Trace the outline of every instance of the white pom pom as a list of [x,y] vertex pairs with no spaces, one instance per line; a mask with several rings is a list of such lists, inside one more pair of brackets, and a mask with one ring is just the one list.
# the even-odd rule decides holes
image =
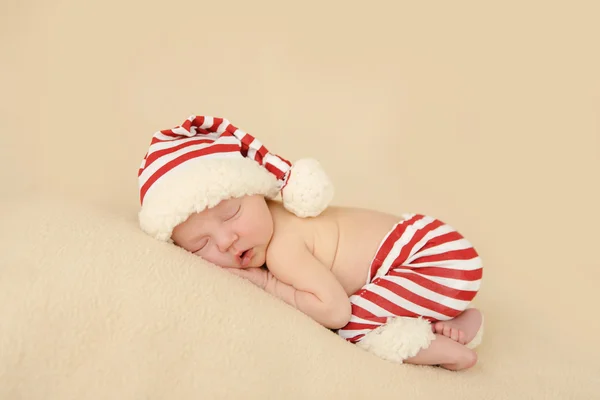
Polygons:
[[283,190],[282,195],[283,204],[286,209],[299,217],[313,217],[318,215],[325,210],[333,198],[334,194],[334,189],[332,183],[318,161],[313,159],[301,159],[294,163],[291,170],[291,174],[287,183]]
[[435,337],[429,322],[421,318],[397,317],[389,318],[387,323],[382,325],[366,334],[357,344],[357,346],[383,359],[394,362],[401,363],[406,359],[414,356],[422,349],[428,348],[431,342]]

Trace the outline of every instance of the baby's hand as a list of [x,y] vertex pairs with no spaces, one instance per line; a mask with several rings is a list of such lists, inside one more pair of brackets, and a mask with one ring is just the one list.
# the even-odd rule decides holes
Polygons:
[[260,268],[254,267],[249,268],[224,268],[232,273],[248,280],[254,284],[262,289],[265,289],[268,279],[268,272]]

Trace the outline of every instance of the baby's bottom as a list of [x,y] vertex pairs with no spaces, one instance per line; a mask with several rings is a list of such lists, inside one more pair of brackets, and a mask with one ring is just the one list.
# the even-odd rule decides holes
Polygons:
[[350,297],[352,315],[348,324],[337,331],[339,335],[353,343],[359,342],[372,331],[387,323],[389,318],[397,317],[422,318],[430,321],[435,338],[428,347],[406,361],[415,364],[439,365],[454,370],[471,367],[476,361],[476,354],[466,346],[476,335],[482,323],[481,315],[477,309],[467,309],[480,288],[482,276],[481,259],[471,243],[452,227],[437,219],[419,214],[407,214],[383,239],[371,264],[365,286]]
[[418,214],[408,214],[389,232],[380,245],[370,267],[366,284],[350,297],[352,308],[352,315],[348,325],[337,331],[339,335],[353,343],[360,341],[369,332],[387,323],[389,317],[421,317],[432,322],[435,332],[452,337],[454,334],[459,342],[465,341],[464,334],[453,332],[451,321],[461,316],[468,307],[480,288],[482,276],[482,265],[480,257],[469,241],[453,228],[438,219]]

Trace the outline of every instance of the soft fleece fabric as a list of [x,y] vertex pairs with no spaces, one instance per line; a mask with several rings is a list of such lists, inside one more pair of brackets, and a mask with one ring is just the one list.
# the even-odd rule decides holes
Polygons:
[[[159,242],[140,232],[135,220],[76,203],[37,196],[4,201],[1,208],[0,297],[0,399],[190,399],[194,398],[327,399],[339,398],[364,399],[427,399],[452,398],[470,399],[571,398],[598,398],[598,368],[595,360],[576,363],[567,348],[561,347],[561,336],[540,330],[538,326],[555,322],[542,318],[533,319],[509,298],[486,306],[486,338],[479,349],[480,364],[468,372],[455,373],[432,367],[403,366],[378,359],[318,325],[291,308],[236,277],[230,275],[169,244]],[[497,290],[501,287],[491,281],[486,290]]]

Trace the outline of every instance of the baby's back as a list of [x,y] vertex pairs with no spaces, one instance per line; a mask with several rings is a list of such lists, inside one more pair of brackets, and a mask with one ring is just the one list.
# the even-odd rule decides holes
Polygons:
[[365,285],[370,265],[380,244],[386,235],[400,219],[400,217],[376,211],[353,208],[330,207],[318,217],[305,219],[295,218],[288,213],[279,211],[280,205],[274,210],[274,216],[290,229],[296,229],[301,237],[307,244],[316,258],[326,267],[330,269],[350,296]]

